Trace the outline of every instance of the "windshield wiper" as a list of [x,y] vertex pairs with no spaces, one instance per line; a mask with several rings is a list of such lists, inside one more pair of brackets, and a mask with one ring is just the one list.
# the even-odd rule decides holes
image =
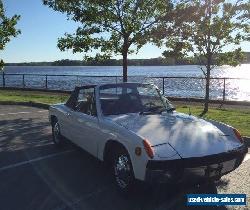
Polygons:
[[141,111],[140,110],[139,115],[144,115],[155,114],[155,112],[149,111]]
[[165,108],[160,106],[155,106],[157,107],[153,107],[146,109],[148,110],[144,110],[138,113],[141,115],[144,114],[146,115],[149,114],[160,114],[167,109],[165,109]]
[[176,110],[176,108],[172,107],[171,107],[167,109],[167,112],[171,112]]
[[154,114],[160,114],[165,111],[170,112],[172,112],[176,110],[176,108],[172,107],[171,107],[167,109],[163,107],[152,107],[151,109],[140,111],[142,112],[139,112],[140,115],[145,114],[145,115]]

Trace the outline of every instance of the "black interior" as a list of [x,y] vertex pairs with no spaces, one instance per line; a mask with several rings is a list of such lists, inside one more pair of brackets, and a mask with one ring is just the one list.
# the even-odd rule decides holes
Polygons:
[[118,96],[120,97],[116,98],[109,98],[101,99],[102,109],[102,111],[104,115],[119,114],[131,113],[135,112],[139,112],[141,111],[143,107],[141,101],[137,99],[140,97],[138,95],[129,93],[130,94],[123,94]]

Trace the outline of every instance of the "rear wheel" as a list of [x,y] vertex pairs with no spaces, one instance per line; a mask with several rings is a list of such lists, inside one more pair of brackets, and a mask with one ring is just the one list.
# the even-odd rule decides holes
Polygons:
[[130,158],[128,154],[125,150],[126,149],[119,149],[114,156],[113,165],[113,169],[116,186],[119,188],[117,189],[123,193],[127,193],[131,191],[134,186],[135,180],[132,166]]
[[52,133],[53,141],[56,146],[61,146],[62,142],[62,136],[60,132],[60,126],[58,121],[57,119],[53,122],[52,127]]

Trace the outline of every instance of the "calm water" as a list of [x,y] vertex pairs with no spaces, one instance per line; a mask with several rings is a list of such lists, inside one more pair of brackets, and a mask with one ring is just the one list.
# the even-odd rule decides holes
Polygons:
[[[77,77],[68,76],[66,77],[48,76],[48,88],[53,89],[72,89],[76,85],[94,83],[119,82],[123,79],[121,78],[99,78],[83,77],[86,76],[109,76],[113,75],[118,76],[122,75],[122,66],[103,66],[99,67],[95,66],[85,66],[81,67],[5,67],[5,73],[30,74],[43,74],[56,75],[60,74],[71,75],[82,75]],[[198,66],[185,65],[183,66],[129,66],[128,69],[129,81],[153,82],[161,88],[162,88],[162,79],[150,79],[149,76],[168,76],[203,77],[202,73]],[[243,78],[241,79],[226,79],[226,100],[245,100],[250,101],[250,64],[244,64],[235,68],[224,66],[213,70],[212,75],[214,77]],[[198,79],[166,79],[164,89],[166,95],[184,97],[204,97],[204,80]],[[25,87],[34,87],[41,88],[45,87],[45,77],[39,76],[25,76]],[[211,81],[211,98],[221,99],[223,92],[223,80],[217,79]],[[19,76],[6,76],[6,86],[16,86],[21,87],[23,84],[21,75]],[[2,81],[0,78],[0,86],[2,85]]]

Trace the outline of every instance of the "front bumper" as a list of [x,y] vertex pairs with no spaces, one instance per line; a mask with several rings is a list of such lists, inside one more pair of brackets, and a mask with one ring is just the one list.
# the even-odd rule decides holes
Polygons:
[[242,162],[248,150],[246,146],[244,145],[235,150],[223,153],[212,155],[200,157],[185,158],[173,160],[167,160],[161,161],[157,160],[149,160],[146,167],[146,175],[145,180],[150,183],[162,183],[177,182],[181,182],[189,180],[206,179],[216,179],[236,169]]

